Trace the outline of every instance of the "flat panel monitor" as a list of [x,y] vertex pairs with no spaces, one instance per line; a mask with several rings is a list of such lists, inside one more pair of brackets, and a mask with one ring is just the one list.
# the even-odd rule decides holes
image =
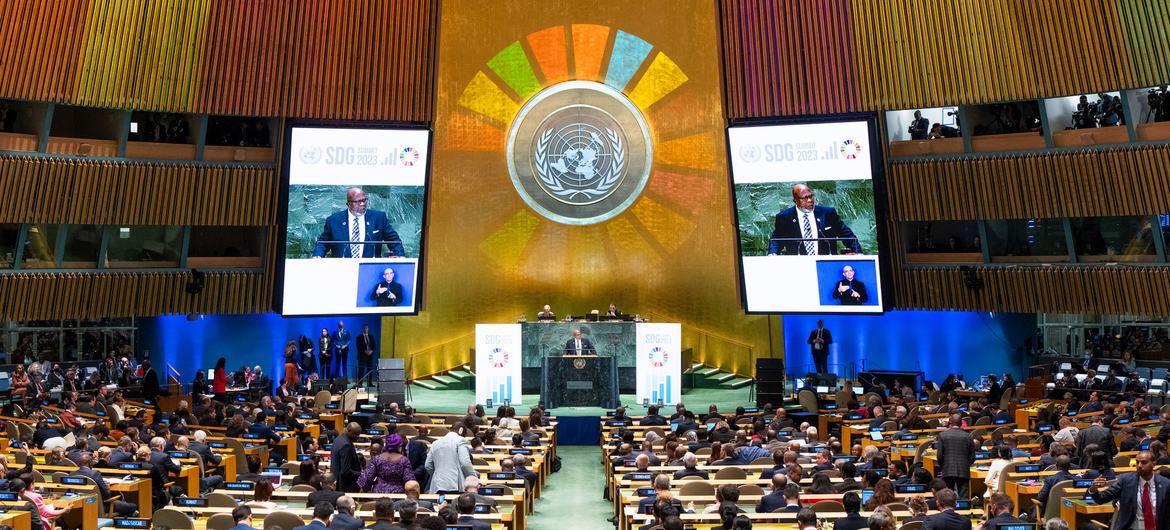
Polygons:
[[280,249],[278,293],[280,311],[284,316],[359,314],[417,314],[422,293],[421,272],[431,133],[427,128],[385,124],[342,124],[292,123],[285,129],[284,192],[280,218],[287,228]]
[[737,125],[728,128],[728,145],[738,236],[743,304],[748,313],[829,313],[878,314],[886,310],[882,286],[887,283],[885,275],[884,192],[881,175],[880,152],[875,139],[875,119],[871,114],[848,117],[819,117]]

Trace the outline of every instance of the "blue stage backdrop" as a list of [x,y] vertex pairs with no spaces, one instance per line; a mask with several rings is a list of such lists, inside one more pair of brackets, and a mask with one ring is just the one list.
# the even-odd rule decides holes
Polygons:
[[[168,363],[182,374],[183,384],[191,383],[196,370],[212,368],[219,357],[226,357],[229,371],[239,370],[243,366],[262,366],[276,384],[283,375],[283,353],[285,342],[305,334],[315,341],[323,327],[335,332],[338,321],[343,321],[355,338],[360,333],[364,324],[369,324],[371,334],[380,340],[380,316],[367,316],[284,318],[275,314],[256,315],[209,315],[190,321],[184,316],[170,316],[139,319],[137,342],[141,350],[149,350],[151,359],[161,374]],[[356,376],[356,350],[352,342],[347,364],[351,377]]]
[[941,382],[948,373],[963,373],[968,381],[976,381],[981,374],[1011,372],[1017,381],[1022,381],[1025,374],[1023,344],[1036,328],[1036,315],[973,312],[894,311],[879,316],[851,315],[788,315],[783,319],[787,370],[793,375],[803,376],[813,362],[807,339],[820,318],[832,334],[833,341],[828,362],[831,371],[843,374],[846,366],[865,358],[865,369],[906,370],[923,371],[929,380]]

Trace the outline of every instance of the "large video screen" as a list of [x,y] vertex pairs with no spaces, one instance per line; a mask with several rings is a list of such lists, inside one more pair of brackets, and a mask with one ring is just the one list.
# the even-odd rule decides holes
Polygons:
[[381,128],[326,126],[292,126],[287,129],[285,143],[287,196],[286,235],[282,258],[281,313],[287,315],[364,314],[416,314],[421,294],[420,257],[423,247],[424,220],[430,132],[421,128]]
[[871,133],[872,119],[846,121],[736,126],[729,128],[728,136],[741,265],[742,294],[748,313],[878,313],[883,312],[880,227],[874,181],[876,156]]

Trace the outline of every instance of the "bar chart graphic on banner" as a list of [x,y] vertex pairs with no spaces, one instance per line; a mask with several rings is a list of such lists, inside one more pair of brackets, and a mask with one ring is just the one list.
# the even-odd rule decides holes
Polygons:
[[494,376],[489,379],[488,385],[491,390],[490,397],[493,403],[503,403],[507,400],[512,400],[513,380],[512,376],[508,375],[506,376]]
[[637,327],[636,346],[637,350],[636,373],[637,381],[636,396],[637,402],[645,402],[671,404],[677,403],[681,398],[681,389],[678,384],[681,380],[681,326],[677,324],[639,323]]
[[510,402],[512,404],[521,404],[521,328],[519,324],[477,324],[476,329],[476,397],[477,403],[486,403],[489,398],[494,403]]
[[660,374],[648,376],[645,384],[649,391],[649,399],[650,403],[655,404],[660,402],[665,403],[672,403],[674,378],[670,375],[664,375]]

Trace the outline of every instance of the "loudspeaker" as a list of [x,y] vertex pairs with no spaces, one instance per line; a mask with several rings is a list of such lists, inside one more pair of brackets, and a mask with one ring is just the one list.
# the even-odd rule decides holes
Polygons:
[[768,381],[778,381],[782,383],[785,379],[784,368],[784,360],[781,358],[758,358],[756,361],[756,379],[761,382]]
[[378,396],[378,404],[384,406],[393,402],[401,404],[406,403],[406,382],[404,366],[404,360],[400,358],[380,358],[378,362],[377,380]]
[[757,358],[756,363],[756,403],[758,407],[769,403],[778,407],[782,405],[784,397],[784,384],[785,378],[783,358]]
[[767,392],[757,391],[756,396],[756,407],[763,407],[768,404],[770,404],[777,408],[782,406],[784,397],[783,392]]

